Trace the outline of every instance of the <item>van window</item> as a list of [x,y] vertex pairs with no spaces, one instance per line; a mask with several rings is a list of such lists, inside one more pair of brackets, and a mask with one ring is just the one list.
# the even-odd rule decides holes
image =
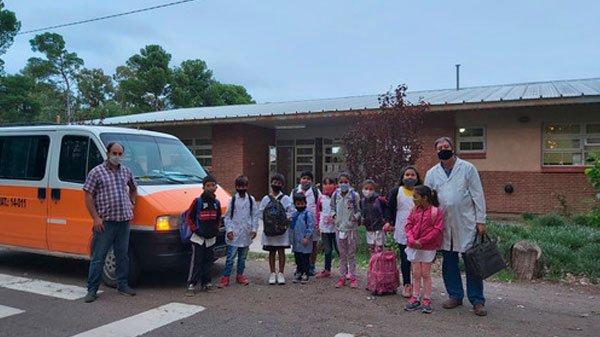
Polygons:
[[93,168],[99,164],[102,163],[103,159],[95,143],[85,136],[64,136],[61,143],[61,148],[59,164],[59,178],[61,181],[77,183],[84,183],[88,173]]
[[45,175],[48,152],[50,140],[48,136],[10,136],[0,137],[0,179],[42,180]]
[[206,172],[182,142],[176,139],[157,136],[124,134],[114,133],[103,133],[100,136],[104,144],[112,142],[119,142],[124,146],[123,163],[126,167],[130,168],[136,180],[140,184],[153,185],[166,183],[173,184],[199,183],[206,176]]

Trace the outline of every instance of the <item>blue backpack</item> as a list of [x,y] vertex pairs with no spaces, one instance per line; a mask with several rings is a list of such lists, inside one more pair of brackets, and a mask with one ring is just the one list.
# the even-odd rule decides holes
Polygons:
[[[191,237],[193,233],[188,224],[187,219],[188,214],[191,208],[192,207],[190,207],[183,212],[180,217],[180,238],[183,244],[184,243],[189,243]],[[199,197],[195,199],[197,205],[202,205],[202,199],[203,198]]]

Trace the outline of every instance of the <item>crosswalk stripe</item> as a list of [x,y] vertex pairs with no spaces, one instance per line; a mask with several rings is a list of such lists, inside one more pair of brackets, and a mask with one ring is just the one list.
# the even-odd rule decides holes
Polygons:
[[72,337],[133,337],[141,335],[171,323],[191,316],[206,309],[202,306],[179,303],[171,303],[143,312],[139,314],[116,321],[78,334]]
[[0,319],[11,316],[16,315],[22,313],[23,313],[26,311],[18,309],[2,305],[0,305]]
[[83,287],[52,282],[15,276],[4,274],[0,274],[0,287],[21,291],[68,300],[75,300],[83,298],[87,293],[87,289]]

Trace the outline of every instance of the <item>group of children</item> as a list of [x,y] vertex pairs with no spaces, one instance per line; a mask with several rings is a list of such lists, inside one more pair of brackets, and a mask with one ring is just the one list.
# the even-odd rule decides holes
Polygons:
[[[338,252],[340,263],[339,268],[340,276],[335,284],[336,288],[344,287],[348,281],[351,288],[357,288],[356,267],[357,232],[360,225],[366,226],[366,238],[371,256],[381,251],[385,244],[385,233],[391,230],[398,246],[401,270],[403,280],[402,295],[410,299],[405,306],[406,310],[411,311],[421,307],[424,313],[431,313],[431,266],[442,240],[443,222],[436,193],[424,185],[415,167],[409,166],[402,170],[399,185],[392,190],[387,198],[376,194],[377,186],[373,180],[367,179],[361,185],[362,198],[351,186],[350,176],[343,172],[337,178],[324,178],[322,192],[315,186],[312,172],[306,171],[301,174],[300,183],[289,196],[282,193],[286,179],[279,173],[271,178],[271,193],[263,197],[259,205],[247,191],[249,181],[244,175],[235,179],[236,193],[230,200],[223,218],[226,231],[227,255],[225,270],[217,287],[223,288],[229,285],[234,261],[237,254],[237,268],[236,281],[246,286],[249,282],[244,275],[245,262],[251,242],[257,236],[259,218],[263,220],[262,246],[264,250],[269,252],[270,284],[285,284],[285,249],[292,247],[296,264],[293,282],[307,283],[310,276],[323,279],[332,275],[332,257],[334,249]],[[211,246],[214,245],[220,216],[220,206],[214,195],[216,179],[208,175],[204,180],[204,191],[201,198],[195,200],[190,207],[186,221],[194,233],[191,239],[193,252],[188,279],[187,295],[193,296],[199,281],[203,291],[212,291],[210,268],[213,259]],[[315,266],[318,243],[321,239],[326,263],[322,272],[316,273]],[[212,226],[212,230],[201,229],[206,226]],[[423,286],[423,296],[421,299],[421,282]]]

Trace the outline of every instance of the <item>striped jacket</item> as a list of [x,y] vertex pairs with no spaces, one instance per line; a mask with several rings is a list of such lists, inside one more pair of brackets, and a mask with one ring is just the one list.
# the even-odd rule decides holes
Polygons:
[[[210,201],[205,201],[201,198],[196,198],[192,203],[186,218],[189,228],[197,235],[206,239],[214,238],[218,232],[221,219],[221,206],[218,199],[214,199]],[[200,205],[197,204],[201,201]]]

